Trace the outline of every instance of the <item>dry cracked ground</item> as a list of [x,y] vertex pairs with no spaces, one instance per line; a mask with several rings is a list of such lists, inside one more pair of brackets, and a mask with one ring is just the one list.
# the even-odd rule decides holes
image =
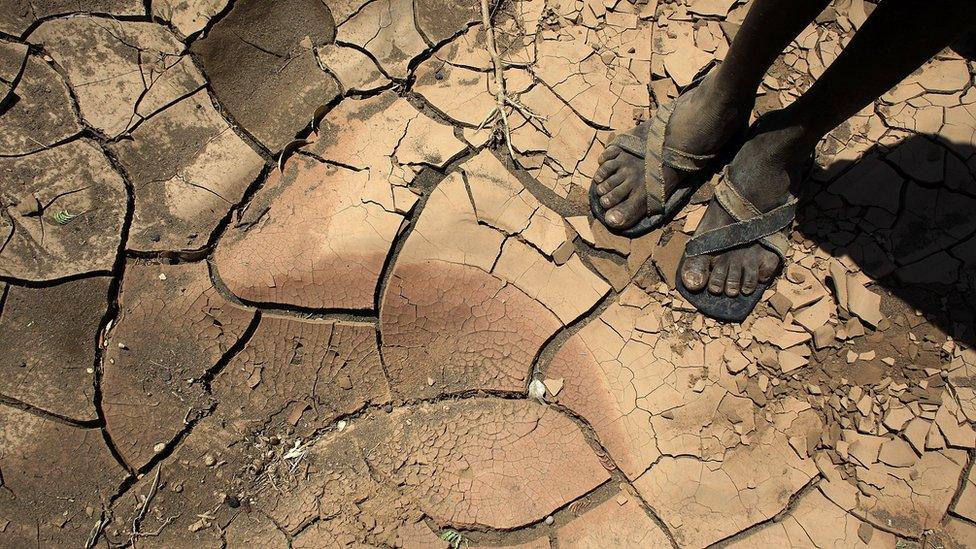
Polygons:
[[[720,325],[697,314],[673,289],[676,261],[703,213],[707,189],[671,225],[634,241],[615,237],[586,217],[586,187],[611,131],[630,127],[725,53],[749,5],[741,0],[508,0],[492,9],[508,93],[539,117],[510,113],[512,160],[498,128],[478,128],[495,106],[492,66],[478,4],[465,0],[2,0],[0,18],[0,546],[321,547],[617,547],[794,546],[959,547],[976,545],[976,303],[976,66],[948,49],[823,140],[794,234],[791,265],[742,326]],[[788,103],[821,74],[875,5],[861,0],[840,0],[799,36],[770,70],[757,97],[761,112]]]

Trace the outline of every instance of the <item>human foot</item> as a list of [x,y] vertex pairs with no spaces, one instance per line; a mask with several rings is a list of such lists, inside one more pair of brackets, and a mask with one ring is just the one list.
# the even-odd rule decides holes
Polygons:
[[[761,212],[771,212],[790,201],[801,176],[804,165],[812,152],[813,146],[798,127],[784,125],[781,112],[768,114],[755,124],[751,138],[742,146],[729,166],[728,181],[734,181],[734,190]],[[687,257],[683,263],[680,274],[683,285],[692,292],[699,292],[706,288],[711,294],[732,297],[753,294],[759,285],[767,284],[775,274],[781,262],[780,255],[771,249],[770,242],[762,243],[757,241],[715,253]],[[696,235],[735,223],[735,219],[714,198],[699,225]],[[787,245],[782,236],[774,234],[770,237],[781,249]]]
[[[667,123],[664,133],[664,143],[668,149],[704,156],[716,153],[746,124],[753,105],[753,98],[733,98],[716,84],[717,78],[709,76],[696,87],[682,95],[674,104],[674,111]],[[649,214],[648,207],[646,177],[648,177],[645,159],[615,144],[610,144],[599,158],[600,165],[595,174],[593,182],[600,206],[607,211],[604,216],[605,223],[612,229],[622,230],[633,226]],[[688,172],[665,164],[661,174],[663,182],[663,196],[666,200],[674,193]],[[628,132],[643,146],[646,142],[651,124],[645,123]]]

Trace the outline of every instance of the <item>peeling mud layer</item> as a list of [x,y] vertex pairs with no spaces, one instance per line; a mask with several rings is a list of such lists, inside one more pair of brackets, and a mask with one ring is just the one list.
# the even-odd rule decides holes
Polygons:
[[[512,547],[976,547],[976,217],[976,64],[947,49],[824,139],[800,206],[788,266],[746,323],[724,326],[701,316],[673,290],[677,262],[704,212],[707,188],[668,226],[635,240],[616,237],[587,217],[586,189],[610,135],[646,118],[725,52],[749,6],[748,0],[506,0],[491,9],[509,96],[539,116],[509,111],[513,159],[498,128],[481,124],[495,109],[494,72],[478,3],[449,0],[192,0],[118,1],[0,0],[0,547]],[[789,46],[765,77],[757,99],[760,113],[788,104],[820,75],[875,6],[864,0],[837,1]]]

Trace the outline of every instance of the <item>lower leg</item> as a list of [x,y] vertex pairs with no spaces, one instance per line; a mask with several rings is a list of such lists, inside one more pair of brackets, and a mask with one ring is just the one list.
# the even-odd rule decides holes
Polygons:
[[762,79],[770,66],[792,40],[829,4],[830,0],[755,0],[736,34],[723,63],[717,68],[713,83],[717,97],[735,105],[747,100],[750,106]]
[[932,0],[922,3],[912,0],[884,0],[876,9],[842,52],[811,88],[792,104],[781,111],[781,115],[770,121],[769,130],[787,129],[790,136],[786,143],[789,152],[808,152],[831,130],[870,104],[963,34],[976,17],[976,3],[971,0]]
[[[818,141],[832,129],[861,110],[949,44],[967,28],[976,13],[976,4],[970,0],[934,0],[922,3],[911,0],[884,0],[872,14],[839,56],[809,90],[790,106],[765,116],[757,123],[753,137],[742,147],[730,166],[730,176],[742,193],[761,210],[767,211],[785,202],[789,196],[792,178],[813,151]],[[778,256],[756,244],[712,256],[688,258],[681,274],[683,283],[691,290],[703,289],[732,296],[753,291],[757,283],[770,279],[779,263]],[[706,230],[728,224],[733,220],[721,209],[713,204],[706,213],[698,230]]]
[[[723,63],[697,88],[682,96],[668,124],[665,138],[667,146],[694,154],[714,154],[747,123],[755,101],[756,90],[769,66],[793,38],[820,13],[830,0],[755,0],[733,41]],[[601,206],[607,210],[604,220],[611,228],[625,228],[633,225],[647,214],[644,160],[623,151],[619,147],[609,146],[599,160],[600,164],[593,181]],[[669,196],[681,183],[684,175],[666,166],[664,172],[665,194]],[[640,139],[646,139],[646,127],[639,127],[631,131]]]

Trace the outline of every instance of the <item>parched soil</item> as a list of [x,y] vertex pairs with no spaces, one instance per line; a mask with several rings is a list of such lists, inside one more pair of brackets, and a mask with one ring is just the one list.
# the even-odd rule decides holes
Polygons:
[[[699,315],[673,288],[677,263],[711,196],[707,186],[670,225],[634,240],[614,236],[588,216],[587,187],[612,132],[631,128],[725,54],[749,6],[749,0],[507,0],[491,7],[509,98],[507,134],[494,115],[494,69],[478,2],[452,0],[157,0],[149,2],[0,1],[0,546],[153,547],[767,547],[976,547],[976,166],[976,64],[947,49],[823,140],[800,205],[788,266],[742,325],[721,324]],[[867,0],[841,0],[803,31],[769,70],[757,97],[759,113],[790,103],[820,75],[875,6]]]

